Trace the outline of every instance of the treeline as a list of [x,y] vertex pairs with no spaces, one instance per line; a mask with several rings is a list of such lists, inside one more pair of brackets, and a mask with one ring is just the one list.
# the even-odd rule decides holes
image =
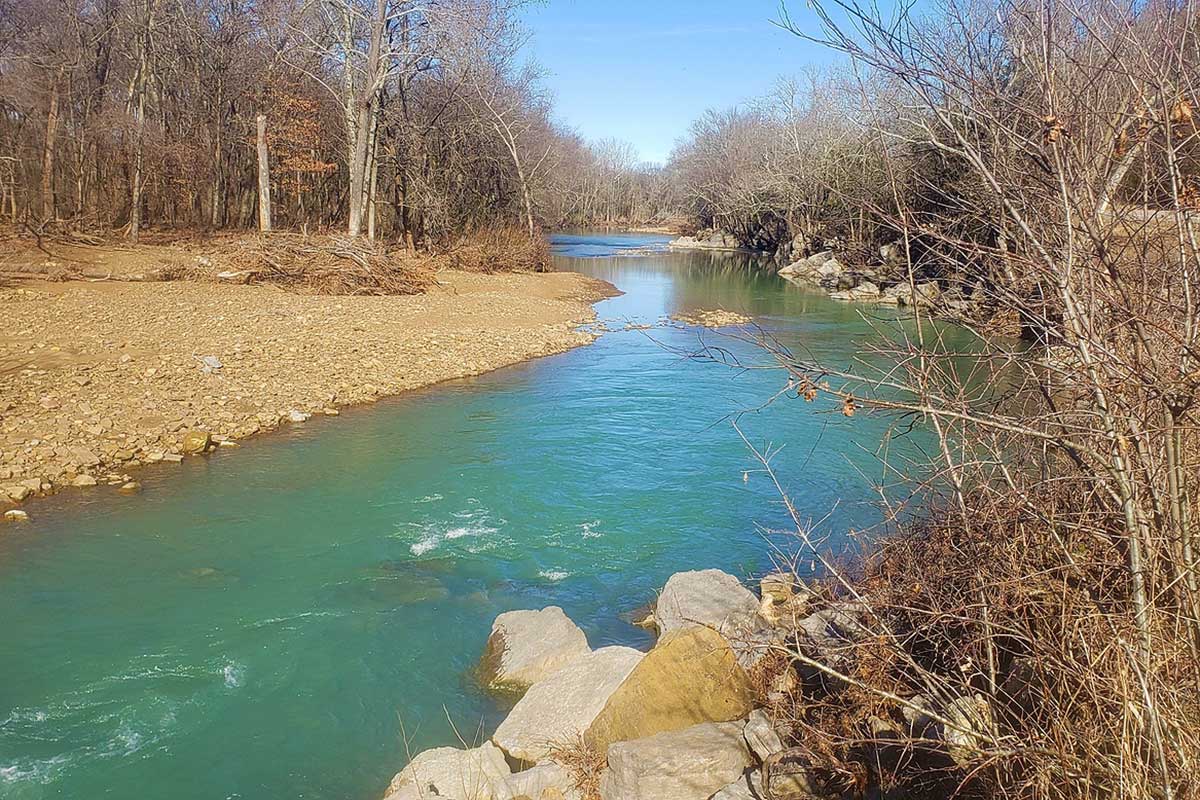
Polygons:
[[[981,184],[977,169],[983,165],[1003,171],[1007,189],[1043,198],[1058,176],[1049,154],[1026,152],[1032,143],[1040,150],[1061,141],[1079,157],[1081,169],[1067,179],[1089,193],[1098,209],[1111,209],[1114,204],[1169,209],[1176,199],[1192,208],[1200,207],[1200,150],[1193,113],[1197,100],[1189,84],[1195,73],[1195,53],[1182,54],[1195,23],[1171,3],[1149,3],[1127,8],[1064,9],[1059,25],[1085,25],[1077,41],[1082,61],[1059,66],[1056,77],[1069,83],[1069,95],[1059,107],[1049,103],[1033,57],[1039,43],[1027,40],[1014,21],[961,23],[965,37],[987,36],[986,43],[960,57],[937,45],[933,31],[923,31],[921,44],[937,61],[897,69],[840,34],[825,43],[852,56],[852,66],[819,70],[781,81],[773,93],[725,111],[711,111],[694,123],[667,167],[681,211],[698,228],[731,232],[745,247],[772,251],[783,246],[807,253],[830,247],[851,258],[878,259],[879,247],[903,239],[917,261],[936,273],[947,257],[960,258],[966,241],[987,249],[1017,239],[994,196],[995,187]],[[1089,26],[1114,29],[1126,50],[1106,52],[1084,34]],[[943,109],[961,104],[962,119]],[[966,16],[980,11],[957,9],[951,13]]]
[[144,0],[4,0],[0,5],[0,217],[41,227],[53,222],[87,230],[121,230],[133,240],[147,227],[187,229],[249,229],[261,225],[298,230],[335,230],[414,243],[435,243],[474,229],[513,225],[532,230],[540,226],[649,219],[661,211],[650,171],[637,168],[628,149],[612,142],[591,146],[556,121],[536,69],[522,61],[518,3],[505,0],[270,0],[256,3]]

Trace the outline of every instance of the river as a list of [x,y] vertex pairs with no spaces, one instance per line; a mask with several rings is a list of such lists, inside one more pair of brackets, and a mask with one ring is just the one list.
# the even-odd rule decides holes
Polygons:
[[[746,577],[767,567],[772,546],[789,547],[784,510],[730,423],[730,414],[757,407],[782,384],[778,372],[737,370],[680,357],[705,339],[762,362],[751,346],[706,331],[660,328],[607,332],[591,347],[416,392],[248,441],[239,450],[142,471],[142,495],[72,491],[32,506],[33,523],[0,540],[0,798],[377,799],[410,751],[486,736],[504,711],[470,680],[493,617],[505,610],[558,604],[585,629],[592,644],[650,644],[646,635],[619,616],[648,600],[672,572],[716,566]],[[845,366],[869,330],[855,308],[789,285],[742,256],[665,252],[666,237],[610,234],[553,237],[556,266],[609,280],[625,293],[597,305],[613,330],[689,309],[719,307],[748,314],[780,340]],[[874,520],[869,481],[886,421],[789,400],[743,417],[742,427],[756,444],[787,445],[776,462],[792,497],[833,539]]]

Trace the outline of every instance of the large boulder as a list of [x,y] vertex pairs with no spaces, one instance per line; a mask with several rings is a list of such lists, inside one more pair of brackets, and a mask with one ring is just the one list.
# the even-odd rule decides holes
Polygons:
[[489,742],[481,747],[467,750],[446,747],[425,751],[418,755],[391,781],[384,800],[426,800],[432,796],[451,800],[506,800],[513,794],[506,788],[511,772],[502,752]]
[[573,660],[590,652],[585,633],[568,618],[560,607],[550,606],[539,611],[527,610],[507,612],[498,616],[494,622],[480,665],[480,680],[488,687],[501,692],[522,693],[535,683],[549,676]]
[[659,632],[664,635],[689,626],[703,626],[718,630],[728,638],[754,627],[757,623],[758,603],[754,595],[733,576],[716,569],[675,573],[667,582],[656,603],[654,615]]
[[608,750],[608,766],[601,775],[600,794],[602,800],[705,800],[743,775],[753,759],[742,734],[743,722],[703,723],[686,729],[613,744]]
[[777,271],[780,276],[802,283],[817,283],[819,279],[819,271],[821,267],[831,260],[835,260],[832,251],[825,250],[795,261]]
[[505,780],[506,800],[582,800],[582,795],[571,776],[563,767],[553,763],[544,763],[514,774]]
[[591,725],[613,694],[643,658],[643,653],[631,648],[614,646],[602,648],[571,661],[568,666],[533,685],[515,706],[494,733],[493,742],[513,759],[535,764],[549,755],[553,746],[575,742]]
[[729,642],[715,630],[702,627],[688,627],[670,632],[639,662],[597,715],[584,737],[586,744],[602,753],[611,743],[650,736],[663,732],[679,730],[704,722],[723,722],[744,718],[753,707],[753,692],[746,671],[740,666]]

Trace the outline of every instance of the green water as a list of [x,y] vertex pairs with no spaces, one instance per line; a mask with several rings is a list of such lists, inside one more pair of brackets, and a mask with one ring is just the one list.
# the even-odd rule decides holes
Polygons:
[[[670,348],[696,346],[695,330],[607,333],[593,346],[300,425],[209,458],[143,471],[144,494],[128,498],[109,491],[73,492],[30,506],[34,522],[0,538],[0,798],[54,798],[342,798],[375,800],[412,750],[455,742],[449,719],[466,740],[489,734],[502,711],[472,685],[469,674],[496,614],[508,609],[559,604],[585,629],[592,644],[649,644],[642,632],[619,619],[679,569],[719,567],[744,575],[763,568],[786,518],[767,480],[742,474],[755,465],[727,416],[758,404],[780,386],[779,374],[738,371],[679,358]],[[627,293],[598,305],[603,319],[646,321],[689,308],[717,306],[750,314],[784,342],[846,365],[866,330],[855,309],[797,289],[738,260],[702,254],[612,255],[631,246],[661,245],[662,237],[556,237],[559,266],[603,277]],[[885,422],[859,416],[851,420],[791,400],[744,418],[742,427],[758,443],[787,444],[777,466],[794,499],[833,536],[874,519],[861,471],[879,474],[872,456]]]

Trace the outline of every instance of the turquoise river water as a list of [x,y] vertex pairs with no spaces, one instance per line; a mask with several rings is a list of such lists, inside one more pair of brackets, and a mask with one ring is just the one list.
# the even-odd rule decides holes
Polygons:
[[[730,424],[729,415],[758,406],[782,385],[778,372],[742,371],[681,358],[672,348],[695,348],[701,335],[694,328],[606,332],[593,346],[399,397],[252,440],[236,451],[143,471],[144,494],[128,498],[109,491],[70,492],[30,507],[34,522],[0,538],[0,798],[170,798],[174,800],[377,799],[410,751],[487,736],[504,711],[470,680],[493,618],[504,610],[558,604],[586,630],[592,645],[650,642],[619,616],[647,601],[672,572],[716,566],[747,577],[765,567],[787,519],[767,479],[752,473],[753,458]],[[599,315],[615,328],[690,309],[719,307],[746,313],[784,342],[845,366],[868,329],[855,309],[793,287],[740,257],[664,252],[665,237],[624,235],[555,236],[557,267],[608,279],[626,294],[598,304]],[[885,421],[859,416],[851,420],[791,399],[742,418],[753,441],[787,446],[776,463],[792,497],[832,535],[872,522],[869,482]],[[753,348],[709,334],[704,337],[752,359]]]

